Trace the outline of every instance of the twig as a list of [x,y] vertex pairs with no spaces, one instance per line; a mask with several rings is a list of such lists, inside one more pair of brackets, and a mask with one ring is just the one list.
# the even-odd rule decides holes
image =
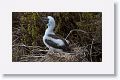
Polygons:
[[75,31],[79,31],[84,33],[88,33],[86,31],[78,29],[75,29],[71,30],[65,39],[67,40],[67,39],[72,32]]
[[90,50],[90,59],[92,63],[92,49],[94,40],[93,38]]
[[[36,51],[44,52],[48,52],[50,50],[38,50]],[[34,51],[33,49],[32,51]]]
[[18,28],[12,27],[12,29],[20,30],[19,26]]
[[11,45],[14,47],[18,47],[16,46],[20,47],[24,47],[33,48],[37,48],[41,46],[27,46],[23,44],[19,44],[21,45]]
[[17,39],[18,41],[19,37],[15,39],[12,43],[14,43]]
[[22,56],[22,58],[31,57],[45,57],[43,56],[39,56],[29,55],[26,55]]
[[99,54],[93,55],[91,56],[97,56],[103,53],[101,52],[97,53]]
[[37,50],[39,51],[43,51],[48,52],[50,50]]

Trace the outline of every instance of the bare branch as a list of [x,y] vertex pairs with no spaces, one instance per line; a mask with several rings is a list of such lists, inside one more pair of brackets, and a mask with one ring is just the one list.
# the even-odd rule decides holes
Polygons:
[[20,38],[18,37],[11,43],[13,43]]
[[84,33],[88,33],[86,31],[78,29],[75,29],[71,30],[65,39],[67,40],[67,39],[72,32],[75,31],[79,31]]
[[94,40],[93,38],[90,50],[90,57],[92,63],[92,49],[94,41]]

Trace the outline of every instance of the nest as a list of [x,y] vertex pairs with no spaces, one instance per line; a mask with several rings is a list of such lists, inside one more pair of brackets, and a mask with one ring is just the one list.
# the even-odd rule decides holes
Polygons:
[[[23,51],[21,52],[17,52],[17,54],[15,54],[14,52],[13,57],[15,57],[13,61],[18,62],[88,62],[88,59],[86,57],[87,51],[84,49],[80,47],[77,47],[73,48],[71,53],[63,52],[58,52],[60,53],[56,52],[51,52],[48,50],[40,50],[38,49],[28,50],[28,47],[27,50],[31,52],[27,52],[29,53],[28,55],[26,51],[26,47],[24,46],[25,47],[21,46],[23,47],[18,51]],[[18,56],[15,56],[18,54],[23,52],[27,54],[25,54],[22,54]]]

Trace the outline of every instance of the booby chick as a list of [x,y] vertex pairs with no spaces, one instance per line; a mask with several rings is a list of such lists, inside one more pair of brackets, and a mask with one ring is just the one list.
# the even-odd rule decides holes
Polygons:
[[68,41],[62,38],[60,38],[60,37],[55,35],[54,31],[55,25],[55,21],[53,17],[52,16],[48,16],[45,21],[49,22],[47,24],[47,28],[43,37],[43,41],[46,46],[47,47],[48,47],[50,51],[57,52],[61,52],[59,51],[65,52],[69,52],[70,50],[69,46]]

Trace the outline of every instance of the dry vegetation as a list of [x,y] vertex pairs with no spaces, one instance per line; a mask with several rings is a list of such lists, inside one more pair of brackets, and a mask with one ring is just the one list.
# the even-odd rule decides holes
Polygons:
[[[63,13],[57,12],[33,12],[13,12],[12,15],[12,61],[15,62],[101,62],[102,60],[102,13],[100,12],[61,12]],[[52,16],[55,18],[56,24],[55,33],[60,36],[65,38],[70,41],[70,46],[72,50],[71,53],[64,53],[66,52],[58,53],[53,53],[48,51],[48,50],[43,43],[42,38],[44,34],[46,27],[46,25],[42,23],[41,17],[48,16],[48,15]]]

